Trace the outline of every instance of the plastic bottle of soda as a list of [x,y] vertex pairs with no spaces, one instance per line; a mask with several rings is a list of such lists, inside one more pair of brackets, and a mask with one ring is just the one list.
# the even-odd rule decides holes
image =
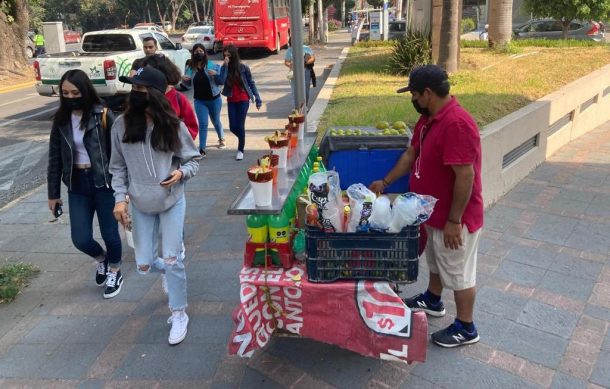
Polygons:
[[[278,215],[270,215],[268,221],[270,242],[280,244],[285,243],[289,243],[290,239],[290,222],[288,217],[283,212]],[[270,249],[273,266],[274,265],[281,266],[281,263],[278,250],[276,249]]]
[[[269,231],[268,226],[267,216],[263,215],[248,215],[246,219],[247,230],[249,235],[250,242],[262,244],[267,243]],[[264,248],[258,248],[255,250],[254,261],[254,265],[260,266],[264,266],[266,254]]]

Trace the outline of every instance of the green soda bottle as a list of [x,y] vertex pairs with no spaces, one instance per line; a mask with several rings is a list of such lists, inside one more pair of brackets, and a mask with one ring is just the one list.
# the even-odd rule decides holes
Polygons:
[[[290,223],[289,219],[284,212],[283,212],[278,215],[270,215],[268,223],[269,227],[270,241],[272,243],[289,243],[290,239]],[[279,253],[277,249],[271,249],[271,253],[272,263],[277,266],[281,266],[280,258],[279,257]]]
[[[267,216],[263,215],[248,215],[246,219],[247,230],[250,237],[250,241],[254,243],[258,243],[263,244],[267,242],[269,233]],[[264,248],[259,248],[255,250],[254,263],[255,266],[264,266],[265,262],[266,253]]]

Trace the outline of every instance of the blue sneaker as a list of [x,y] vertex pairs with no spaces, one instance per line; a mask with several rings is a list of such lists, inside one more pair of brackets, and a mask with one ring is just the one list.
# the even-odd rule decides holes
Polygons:
[[475,343],[479,341],[479,336],[475,326],[472,332],[466,331],[458,320],[456,320],[450,325],[444,329],[436,332],[431,335],[432,340],[439,346],[449,348]]
[[427,300],[422,293],[407,299],[403,299],[404,303],[413,311],[422,311],[429,315],[436,317],[440,317],[444,316],[446,312],[443,304],[441,300],[437,304],[433,304],[427,301]]

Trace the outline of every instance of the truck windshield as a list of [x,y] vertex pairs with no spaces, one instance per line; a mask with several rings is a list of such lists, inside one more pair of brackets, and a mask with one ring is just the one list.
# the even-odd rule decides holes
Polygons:
[[85,52],[109,52],[132,51],[137,49],[136,44],[132,36],[128,34],[101,34],[97,35],[88,35],[84,37],[82,44],[82,50]]

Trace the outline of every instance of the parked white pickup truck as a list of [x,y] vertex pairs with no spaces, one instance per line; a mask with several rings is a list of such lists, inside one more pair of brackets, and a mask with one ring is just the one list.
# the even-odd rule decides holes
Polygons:
[[144,57],[142,40],[151,35],[157,40],[159,48],[157,52],[169,57],[184,74],[185,65],[190,56],[189,51],[181,48],[180,44],[174,44],[166,37],[155,32],[116,29],[92,32],[84,34],[79,52],[53,54],[39,58],[33,63],[36,77],[36,89],[39,94],[45,96],[59,95],[59,81],[65,72],[72,69],[81,69],[88,75],[100,97],[105,98],[128,93],[131,89],[131,85],[122,83],[118,80],[120,76],[129,74],[133,60]]

